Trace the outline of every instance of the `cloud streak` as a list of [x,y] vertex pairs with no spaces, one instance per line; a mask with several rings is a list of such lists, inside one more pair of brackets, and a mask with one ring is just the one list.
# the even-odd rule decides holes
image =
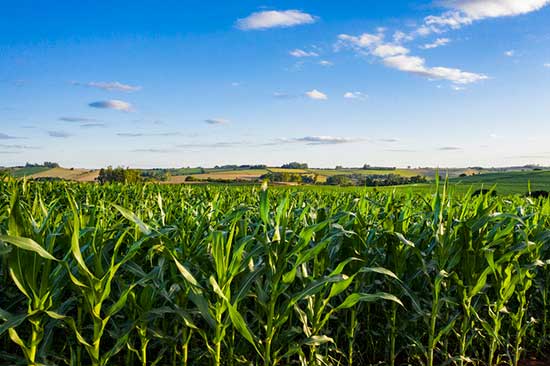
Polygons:
[[319,55],[318,53],[314,52],[310,52],[299,49],[296,49],[289,52],[290,55],[297,58],[312,57],[318,57]]
[[59,119],[60,121],[69,122],[97,122],[97,120],[96,119],[80,117],[60,117]]
[[12,136],[4,133],[0,133],[0,140],[19,139],[17,138],[19,137]]
[[220,118],[213,118],[211,119],[207,119],[203,121],[206,123],[206,124],[215,126],[226,125],[230,123],[230,121],[226,119]]
[[143,88],[140,86],[135,86],[121,83],[117,81],[112,82],[87,82],[89,83],[72,82],[73,85],[78,86],[82,86],[99,89],[109,91],[133,92],[141,90]]
[[104,109],[108,109],[128,112],[133,110],[132,109],[132,105],[129,103],[124,101],[118,100],[108,100],[104,101],[99,101],[90,103],[89,106],[93,108]]
[[352,91],[348,92],[346,92],[343,97],[347,99],[350,99],[364,101],[368,99],[368,95],[359,91],[350,92]]
[[50,137],[59,138],[67,138],[71,136],[72,135],[68,133],[63,131],[47,131],[47,132]]
[[446,45],[450,43],[450,39],[448,38],[437,38],[434,42],[426,44],[420,47],[423,49],[432,49],[441,47]]

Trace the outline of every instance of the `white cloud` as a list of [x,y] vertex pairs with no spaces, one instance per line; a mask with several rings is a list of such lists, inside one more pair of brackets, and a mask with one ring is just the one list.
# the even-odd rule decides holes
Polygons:
[[316,53],[314,52],[308,52],[300,49],[297,49],[290,51],[289,54],[294,57],[300,58],[307,57],[316,57],[320,56]]
[[372,50],[372,54],[379,57],[383,58],[392,56],[401,55],[409,53],[409,50],[403,46],[391,44],[382,44],[377,46]]
[[128,112],[132,110],[132,105],[129,103],[119,100],[109,100],[105,101],[100,101],[94,102],[89,104],[90,107],[104,109],[110,109]]
[[457,29],[483,19],[510,16],[515,16],[525,14],[539,10],[550,4],[550,0],[448,0],[440,2],[447,8],[452,9],[440,15],[432,15],[425,18],[424,23],[411,34],[411,38],[418,36],[425,36],[434,33],[442,33],[452,29]]
[[385,35],[378,33],[380,34],[374,34],[364,33],[358,36],[353,36],[346,34],[340,34],[338,37],[339,41],[336,45],[336,49],[339,49],[341,46],[355,48],[366,48],[381,43]]
[[89,83],[72,82],[73,85],[91,87],[111,91],[115,91],[132,92],[141,90],[143,88],[140,86],[134,86],[126,84],[121,83],[117,81],[112,82],[87,82]]
[[225,125],[230,123],[230,121],[226,119],[218,118],[214,118],[212,119],[206,119],[204,122],[210,125]]
[[277,11],[274,10],[270,11],[266,11],[256,12],[243,19],[239,19],[236,24],[237,28],[244,30],[263,30],[271,28],[291,27],[306,24],[311,24],[316,22],[317,18],[307,13],[297,10]]
[[426,49],[432,49],[447,45],[450,41],[450,39],[448,38],[439,38],[434,41],[434,42],[423,45],[421,48]]
[[456,84],[465,84],[474,83],[482,80],[489,79],[486,75],[463,71],[457,68],[441,67],[430,67],[426,66],[426,60],[420,57],[408,55],[409,49],[399,45],[384,42],[384,37],[380,33],[377,37],[368,36],[368,41],[362,42],[359,40],[366,35],[364,34],[358,37],[343,35],[339,36],[337,46],[351,48],[364,55],[370,55],[379,57],[386,66],[402,71],[416,74],[433,79],[441,79],[450,81]]
[[399,43],[400,43],[404,41],[408,41],[412,40],[412,37],[409,35],[401,31],[396,31],[395,33],[394,31],[393,38],[394,42]]
[[431,33],[441,33],[443,30],[439,27],[447,27],[453,29],[458,29],[465,25],[470,25],[473,21],[470,17],[466,16],[459,12],[453,11],[449,11],[437,16],[432,15],[428,16],[424,19],[424,25],[418,28],[416,32],[420,35],[428,35]]
[[547,68],[550,68],[550,63],[545,63],[543,66]]
[[509,50],[505,52],[504,51],[504,55],[508,57],[513,57],[515,55],[515,51],[513,50]]
[[450,81],[457,84],[469,84],[488,79],[486,75],[462,71],[461,69],[442,67],[427,67],[423,58],[414,56],[402,55],[390,57],[383,59],[384,64],[388,66],[402,71],[416,74],[427,77],[431,79],[441,79]]
[[325,60],[321,60],[320,62],[319,60],[319,65],[327,67],[333,66],[334,65],[333,62],[332,62]]
[[344,98],[349,99],[362,100],[366,100],[368,99],[368,95],[364,93],[357,91],[353,92],[347,92],[344,94]]
[[327,100],[328,98],[329,97],[325,94],[315,89],[312,90],[305,93],[308,98],[315,100]]
[[447,7],[460,11],[467,15],[470,19],[477,20],[487,18],[510,16],[514,16],[528,13],[539,10],[544,7],[550,4],[550,0],[450,0],[445,3]]

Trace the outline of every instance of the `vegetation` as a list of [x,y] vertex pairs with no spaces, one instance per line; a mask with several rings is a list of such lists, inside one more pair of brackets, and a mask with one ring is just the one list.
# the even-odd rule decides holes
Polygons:
[[445,186],[431,194],[415,195],[354,190],[303,189],[137,184],[94,185],[59,182],[37,183],[8,179],[0,181],[0,364],[89,365],[357,365],[382,364],[393,365],[516,365],[522,357],[548,354],[550,342],[550,200],[519,196],[449,195]]
[[308,169],[308,164],[306,163],[292,162],[290,163],[284,164],[280,167],[283,169]]
[[351,175],[337,174],[339,175],[329,176],[326,181],[326,184],[333,185],[350,186],[354,185],[359,186],[377,187],[378,186],[394,186],[410,184],[420,184],[428,182],[426,177],[420,176],[406,177],[395,174],[377,175],[349,174]]
[[100,170],[99,175],[97,179],[101,184],[110,183],[135,183],[140,181],[142,177],[139,170],[130,169],[126,169],[121,167],[116,168],[108,167]]

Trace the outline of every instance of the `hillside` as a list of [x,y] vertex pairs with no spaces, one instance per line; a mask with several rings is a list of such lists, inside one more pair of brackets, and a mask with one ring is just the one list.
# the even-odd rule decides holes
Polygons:
[[33,174],[26,176],[29,178],[35,179],[44,178],[55,178],[80,182],[93,182],[97,178],[99,174],[99,170],[78,169],[56,168],[52,168]]

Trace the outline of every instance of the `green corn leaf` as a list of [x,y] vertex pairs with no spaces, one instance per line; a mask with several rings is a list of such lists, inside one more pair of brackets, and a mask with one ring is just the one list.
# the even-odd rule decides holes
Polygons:
[[348,296],[339,306],[335,308],[336,311],[339,310],[351,308],[360,302],[375,302],[383,300],[388,301],[392,301],[402,306],[403,306],[402,302],[394,295],[382,292],[373,294],[355,293]]
[[0,240],[11,244],[19,248],[24,250],[33,252],[44,258],[50,260],[59,261],[41,246],[33,240],[28,238],[9,236],[11,235],[0,235]]
[[134,213],[127,209],[115,204],[112,204],[125,218],[134,223],[138,226],[141,232],[146,235],[150,235],[151,231],[149,227]]

